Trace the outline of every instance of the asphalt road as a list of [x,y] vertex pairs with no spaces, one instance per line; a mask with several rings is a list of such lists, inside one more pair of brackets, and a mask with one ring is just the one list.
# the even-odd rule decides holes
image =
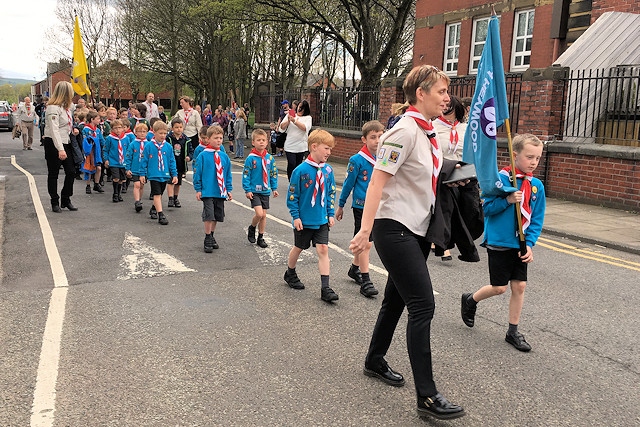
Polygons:
[[[417,426],[426,424],[464,426],[629,426],[640,424],[640,369],[638,321],[640,256],[543,235],[545,245],[536,247],[520,329],[534,348],[524,355],[504,342],[509,294],[479,303],[475,328],[467,328],[460,319],[460,295],[488,282],[486,255],[481,249],[481,263],[429,261],[437,307],[432,332],[434,371],[440,392],[466,409],[467,416],[456,421],[435,423],[418,418],[404,332],[406,315],[402,319],[387,358],[391,366],[408,377],[405,388],[392,388],[362,375],[363,360],[382,297],[366,300],[346,275],[351,259],[346,250],[353,231],[350,209],[330,233],[331,284],[341,299],[331,306],[321,301],[315,253],[305,252],[297,268],[306,290],[289,290],[282,278],[293,237],[285,202],[286,176],[279,178],[283,196],[272,200],[266,235],[270,247],[264,250],[246,242],[246,229],[252,213],[240,187],[240,166],[234,170],[235,201],[226,204],[226,219],[214,234],[221,247],[212,254],[203,253],[201,209],[189,184],[183,185],[180,209],[165,209],[171,225],[163,227],[148,218],[149,200],[141,214],[134,213],[132,194],[126,194],[124,203],[112,204],[110,193],[85,195],[83,183],[77,181],[73,201],[80,211],[53,214],[49,207],[43,151],[36,142],[33,151],[22,151],[20,143],[0,132],[0,203],[4,203],[0,295],[0,425],[111,426]],[[16,163],[32,174],[68,284],[53,290],[52,270],[26,176],[10,163],[13,155]],[[38,367],[44,339],[50,344],[46,323],[63,314],[58,366]],[[31,418],[31,407],[46,396],[56,405]],[[378,268],[371,276],[382,292],[385,277]],[[561,244],[577,245],[587,257],[576,257]],[[35,390],[54,374],[55,389]],[[63,312],[49,313],[50,304]],[[374,254],[372,264],[383,267]]]

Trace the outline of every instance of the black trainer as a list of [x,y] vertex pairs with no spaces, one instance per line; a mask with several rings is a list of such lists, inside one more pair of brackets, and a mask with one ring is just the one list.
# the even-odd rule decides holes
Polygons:
[[352,264],[349,269],[348,274],[349,277],[353,279],[356,283],[362,286],[363,282],[362,276],[359,267]]
[[170,207],[174,207],[174,199],[173,197],[169,197],[168,201],[168,205],[166,206]]
[[472,297],[472,293],[463,293],[461,299],[461,316],[464,323],[469,327],[473,327],[474,323],[476,310],[477,306],[471,306],[468,299]]
[[174,196],[174,207],[177,208],[181,208],[181,204],[178,199],[178,198]]
[[150,209],[149,214],[151,219],[157,219],[158,217],[158,215],[155,206],[152,205]]
[[298,277],[296,272],[294,270],[291,274],[288,269],[284,275],[284,279],[285,281],[289,286],[290,287],[294,289],[304,289],[305,287]]
[[363,283],[360,288],[360,293],[364,296],[370,298],[376,295],[380,292],[376,289],[371,281],[366,281],[368,282],[363,282]]
[[259,236],[257,239],[257,246],[259,246],[261,248],[267,248],[268,246],[268,245],[262,236]]
[[326,288],[321,288],[321,299],[326,302],[330,302],[337,301],[339,298],[337,294],[329,287],[324,287]]
[[528,352],[531,350],[531,346],[525,341],[524,335],[517,331],[513,334],[507,333],[505,339],[505,341],[513,346],[518,350],[524,352]]
[[162,225],[168,225],[169,223],[168,219],[166,217],[163,212],[158,212],[158,223]]
[[99,184],[95,184],[94,182],[94,185],[93,190],[99,193],[103,193],[105,192],[101,185]]
[[142,202],[140,201],[135,201],[134,205],[135,207],[135,211],[140,213],[143,208]]
[[86,188],[86,194],[92,194],[91,186],[89,185],[87,185]]
[[418,397],[417,404],[417,411],[420,416],[430,416],[435,418],[444,420],[458,418],[465,415],[464,409],[460,406],[452,403],[439,393],[436,394],[436,395],[424,398]]
[[204,252],[207,253],[212,253],[213,251],[213,247],[212,236],[211,234],[207,234],[205,235],[204,244]]
[[215,249],[219,249],[219,245],[218,245],[216,240],[215,239],[213,232],[211,233],[210,234],[212,244],[212,248]]
[[256,227],[255,227],[251,225],[248,227],[248,231],[247,238],[248,236],[248,241],[253,244],[256,243],[256,239],[255,235],[256,231]]

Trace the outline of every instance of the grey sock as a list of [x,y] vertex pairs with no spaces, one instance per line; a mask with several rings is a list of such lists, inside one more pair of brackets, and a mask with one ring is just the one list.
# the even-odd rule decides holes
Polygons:
[[518,325],[516,325],[509,323],[509,326],[507,334],[514,335],[517,333]]
[[321,287],[324,288],[328,288],[329,286],[329,275],[321,275]]

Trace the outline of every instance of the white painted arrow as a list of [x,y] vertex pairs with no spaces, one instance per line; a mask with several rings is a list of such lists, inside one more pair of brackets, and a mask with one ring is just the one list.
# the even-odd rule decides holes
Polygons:
[[117,280],[126,280],[138,278],[164,276],[182,272],[197,271],[188,267],[178,259],[159,250],[149,245],[141,239],[126,232],[122,247],[126,250],[132,252],[124,255],[120,264],[121,270]]

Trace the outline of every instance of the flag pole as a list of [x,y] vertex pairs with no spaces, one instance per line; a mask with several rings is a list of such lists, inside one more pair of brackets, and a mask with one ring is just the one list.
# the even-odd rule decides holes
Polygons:
[[[517,182],[515,162],[513,150],[511,131],[510,126],[510,121],[507,117],[504,122],[506,130],[508,142],[508,147],[511,169],[511,177],[514,187],[518,190]],[[525,255],[527,251],[525,238],[522,223],[522,215],[521,211],[520,202],[516,202],[515,207],[518,227],[518,231],[520,251],[521,256]]]

